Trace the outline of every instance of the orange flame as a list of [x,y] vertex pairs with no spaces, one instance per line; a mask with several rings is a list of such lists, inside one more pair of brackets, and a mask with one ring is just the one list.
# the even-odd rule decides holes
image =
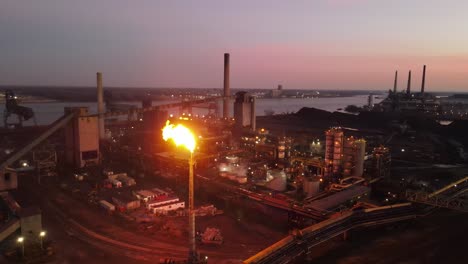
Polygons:
[[180,124],[177,125],[171,124],[170,125],[170,121],[166,121],[166,126],[162,129],[163,133],[163,138],[166,142],[170,139],[172,139],[176,145],[177,146],[181,145],[188,149],[192,154],[194,150],[196,145],[196,143],[195,138],[192,132],[186,127]]

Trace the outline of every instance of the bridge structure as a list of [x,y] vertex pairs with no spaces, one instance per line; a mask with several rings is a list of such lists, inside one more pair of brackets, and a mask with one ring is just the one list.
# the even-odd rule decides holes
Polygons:
[[[210,104],[225,97],[219,96],[215,96],[213,97],[208,97],[201,99],[192,100],[177,102],[170,103],[161,105],[157,105],[148,107],[137,108],[133,108],[122,110],[110,111],[103,114],[105,118],[112,117],[125,116],[130,114],[133,115],[138,115],[146,112],[157,111],[165,110],[173,108],[190,109],[197,106],[210,108]],[[92,114],[88,116],[90,117],[99,116],[99,114]],[[190,112],[192,110],[187,110]]]
[[[66,114],[57,120],[53,123],[41,134],[35,138],[31,141],[20,147],[18,151],[12,153],[8,156],[2,161],[0,161],[0,169],[6,168],[26,154],[32,150],[42,142],[58,130],[63,127],[67,125],[70,121],[79,116],[84,118],[89,117],[97,117],[100,115],[96,114],[81,115],[77,112],[76,112]],[[186,107],[191,105],[195,105],[207,103],[222,99],[224,97],[209,97],[207,98],[189,101],[185,101],[166,104],[162,105],[154,106],[143,108],[126,109],[121,111],[117,111],[107,112],[103,114],[106,117],[113,117],[132,114],[138,114],[151,111],[165,110],[167,109],[181,107]]]
[[311,166],[317,168],[317,175],[322,176],[323,176],[325,171],[326,167],[325,161],[322,159],[313,158],[305,157],[301,157],[295,156],[290,159],[290,162],[293,163],[297,162],[301,163],[306,166]]
[[404,203],[395,205],[352,211],[347,211],[336,217],[326,220],[293,233],[242,262],[245,264],[259,264],[263,263],[274,264],[282,264],[291,263],[306,255],[315,246],[340,235],[346,235],[348,231],[356,228],[372,226],[397,222],[416,218],[418,216],[417,212],[411,203]]
[[54,133],[68,124],[71,120],[77,116],[77,112],[72,112],[60,118],[50,125],[48,129],[38,136],[31,141],[25,144],[24,146],[20,147],[18,151],[12,153],[8,156],[2,161],[0,163],[0,171],[12,165],[16,161],[28,153]]
[[468,204],[467,197],[465,196],[468,190],[468,176],[451,183],[436,191],[429,193],[419,191],[415,191],[407,190],[405,194],[407,199],[413,202],[420,203],[432,206],[446,208],[460,211],[464,212],[468,212]]

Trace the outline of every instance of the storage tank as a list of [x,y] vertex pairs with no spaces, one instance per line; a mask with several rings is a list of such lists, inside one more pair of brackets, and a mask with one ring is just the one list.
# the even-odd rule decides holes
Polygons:
[[306,197],[310,197],[315,195],[319,193],[320,191],[320,178],[318,177],[312,177],[314,178],[309,178],[304,180],[303,185],[303,190],[306,195]]
[[239,158],[236,156],[226,156],[226,161],[230,164],[235,164],[239,162]]
[[355,164],[353,172],[353,176],[357,176],[361,177],[363,175],[364,167],[365,150],[366,146],[366,142],[364,139],[360,139],[355,141],[355,149],[354,147],[355,152],[354,156],[355,162]]
[[355,147],[354,144],[355,140],[353,137],[349,137],[344,140],[343,155],[343,177],[346,177],[351,176],[354,166]]
[[285,191],[287,186],[287,178],[285,172],[281,170],[269,170],[267,171],[266,182],[265,187],[266,187],[273,190],[280,191]]

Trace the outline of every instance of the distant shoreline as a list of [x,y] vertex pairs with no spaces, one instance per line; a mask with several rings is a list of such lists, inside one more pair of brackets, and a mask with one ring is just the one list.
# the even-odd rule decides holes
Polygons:
[[[30,99],[18,99],[18,103],[21,105],[22,104],[41,103],[57,103],[62,102],[54,99],[44,99],[32,98]],[[2,100],[0,102],[1,105],[4,105],[6,101]]]
[[[50,103],[80,103],[82,102],[89,103],[98,102],[91,100],[70,100],[64,99],[66,100],[46,99],[36,99],[30,98],[32,99],[19,99],[18,102],[20,104],[33,104],[38,103],[43,104]],[[334,98],[341,98],[354,97],[359,95],[329,95],[331,96],[308,97],[279,97],[275,98],[267,97],[260,97],[256,100],[276,100],[289,99],[287,100],[293,99],[302,100],[311,99]],[[115,103],[131,103],[140,102],[140,100],[116,100]],[[152,101],[179,101],[178,99],[168,98],[160,98]],[[0,106],[5,104],[4,100],[0,100]],[[192,99],[195,100],[197,99]]]
[[56,103],[60,101],[53,99],[28,99],[26,100],[21,100],[19,101],[20,105],[22,103]]

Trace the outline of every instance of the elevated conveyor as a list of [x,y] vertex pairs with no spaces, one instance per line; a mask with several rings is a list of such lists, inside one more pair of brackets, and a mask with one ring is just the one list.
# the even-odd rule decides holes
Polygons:
[[461,179],[451,183],[440,189],[434,192],[430,193],[423,192],[419,191],[406,190],[406,198],[410,201],[429,205],[437,207],[441,207],[456,210],[463,212],[468,212],[468,204],[464,195],[468,189],[468,176]]
[[464,188],[468,187],[468,186],[466,186],[468,182],[468,176],[461,179],[449,184],[442,188],[430,194],[429,193],[429,198],[438,195],[442,194],[450,190],[458,187],[460,188]]
[[[146,112],[163,110],[173,108],[180,107],[184,107],[188,105],[197,105],[206,103],[222,99],[223,97],[208,97],[208,98],[186,101],[176,102],[167,104],[148,107],[143,108],[127,109],[129,110],[117,111],[107,112],[102,116],[107,117],[114,117],[118,116],[127,115],[131,113],[135,113],[137,114]],[[92,115],[88,115],[91,116],[98,116],[98,114],[94,114]]]
[[26,144],[17,151],[11,154],[4,159],[0,164],[0,171],[2,171],[6,168],[12,165],[14,162],[22,157],[58,130],[62,128],[70,122],[76,115],[76,113],[71,113],[64,116],[55,121],[48,129],[36,138],[30,142]]
[[296,234],[290,235],[258,253],[242,263],[247,264],[257,264],[264,263],[273,264],[277,263],[279,264],[292,263],[298,257],[308,252],[313,247],[328,240],[355,228],[369,226],[384,224],[411,219],[418,217],[410,203],[403,203],[403,204],[365,209],[357,211],[347,211],[340,216],[332,219],[329,219],[296,232]]

